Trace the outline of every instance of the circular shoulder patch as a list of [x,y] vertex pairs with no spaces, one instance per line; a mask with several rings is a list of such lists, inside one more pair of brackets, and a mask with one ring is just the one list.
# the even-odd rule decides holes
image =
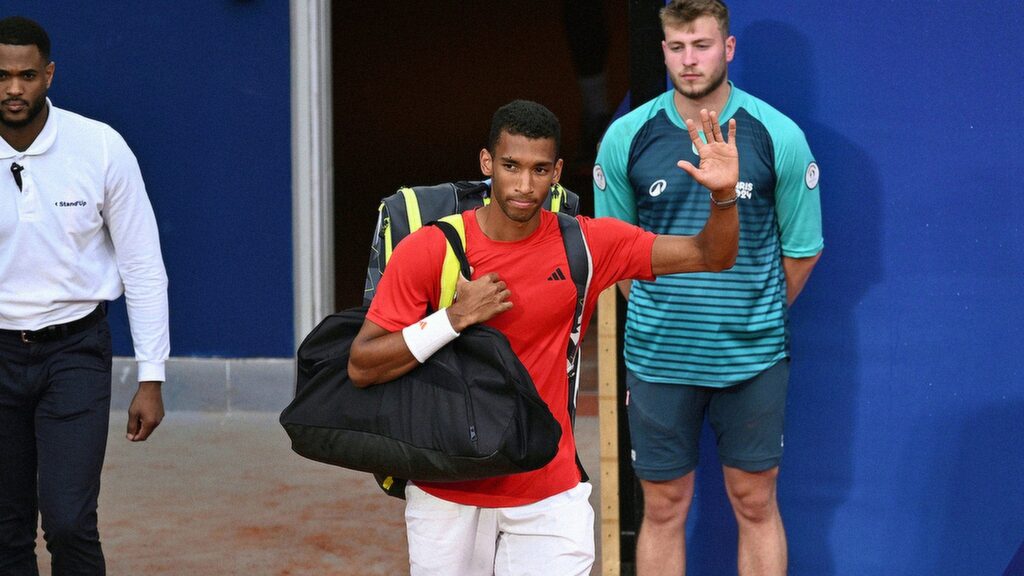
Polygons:
[[593,179],[595,184],[600,190],[604,191],[606,188],[606,179],[603,170],[601,166],[595,163],[593,170]]
[[814,189],[818,184],[820,174],[818,166],[815,162],[811,162],[807,167],[805,174],[805,183],[808,189]]

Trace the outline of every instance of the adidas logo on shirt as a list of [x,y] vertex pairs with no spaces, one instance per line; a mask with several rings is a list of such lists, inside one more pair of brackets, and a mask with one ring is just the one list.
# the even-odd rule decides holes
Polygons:
[[555,268],[557,269],[546,279],[549,281],[565,280],[567,278],[559,267]]

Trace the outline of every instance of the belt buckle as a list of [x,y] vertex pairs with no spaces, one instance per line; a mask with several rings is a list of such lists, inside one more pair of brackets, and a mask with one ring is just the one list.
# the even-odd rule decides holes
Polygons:
[[31,339],[32,331],[23,330],[20,331],[21,341],[26,344],[35,343],[35,340]]

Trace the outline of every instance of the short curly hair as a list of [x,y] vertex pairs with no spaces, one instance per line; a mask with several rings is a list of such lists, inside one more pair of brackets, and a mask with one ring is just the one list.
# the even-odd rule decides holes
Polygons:
[[35,45],[44,59],[49,63],[51,46],[49,37],[44,29],[37,22],[21,16],[12,16],[0,20],[0,44],[17,45],[22,46]]
[[553,139],[555,143],[556,154],[560,148],[561,140],[561,132],[559,120],[548,108],[536,102],[525,100],[515,100],[499,108],[493,115],[490,133],[487,146],[488,150],[493,153],[502,132],[517,135],[521,135],[531,139]]

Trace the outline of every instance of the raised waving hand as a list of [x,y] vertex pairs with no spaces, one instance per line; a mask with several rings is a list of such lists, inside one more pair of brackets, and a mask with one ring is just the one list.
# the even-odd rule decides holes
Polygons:
[[695,167],[691,162],[680,160],[677,165],[698,182],[710,190],[718,201],[729,200],[735,193],[735,187],[738,181],[738,154],[735,141],[736,129],[736,119],[729,119],[728,139],[726,139],[718,122],[717,112],[704,109],[700,110],[700,119],[707,142],[700,138],[697,125],[692,119],[687,119],[686,124],[692,142],[700,158],[699,166]]

